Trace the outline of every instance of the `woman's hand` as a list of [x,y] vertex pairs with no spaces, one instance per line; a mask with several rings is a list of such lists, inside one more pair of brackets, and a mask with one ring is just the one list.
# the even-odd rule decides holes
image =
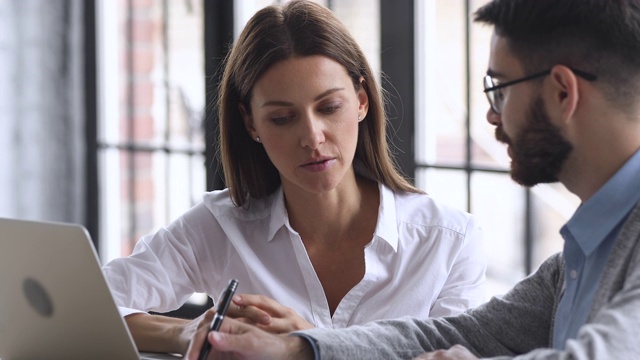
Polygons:
[[125,320],[138,349],[138,350],[143,351],[163,353],[176,353],[185,354],[194,335],[201,329],[208,329],[215,313],[214,309],[210,309],[199,317],[192,320],[188,320],[160,315],[154,315],[143,313],[136,313],[126,316]]
[[313,328],[314,326],[298,315],[293,309],[289,308],[266,296],[261,295],[243,294],[233,296],[233,303],[229,308],[227,316],[238,320],[242,322],[254,325],[268,332],[277,334]]
[[178,340],[181,345],[182,352],[180,352],[183,356],[187,352],[191,342],[198,332],[202,333],[208,331],[212,321],[215,314],[215,308],[211,308],[203,313],[198,317],[190,321],[183,326],[178,336]]

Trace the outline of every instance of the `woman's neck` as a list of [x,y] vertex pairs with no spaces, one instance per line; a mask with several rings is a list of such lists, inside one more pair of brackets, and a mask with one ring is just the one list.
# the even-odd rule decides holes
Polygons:
[[376,223],[380,197],[377,183],[371,180],[354,176],[352,181],[343,182],[335,189],[329,192],[318,194],[295,192],[295,196],[288,196],[285,188],[285,201],[291,226],[298,232],[306,244],[315,243],[329,245],[333,242],[339,242],[346,238],[357,238],[364,230],[372,235]]

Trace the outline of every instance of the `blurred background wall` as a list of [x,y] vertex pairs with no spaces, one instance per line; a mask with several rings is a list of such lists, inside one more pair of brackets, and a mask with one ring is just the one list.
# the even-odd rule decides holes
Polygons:
[[83,67],[82,0],[0,0],[0,216],[74,222],[83,223],[84,203],[84,124]]

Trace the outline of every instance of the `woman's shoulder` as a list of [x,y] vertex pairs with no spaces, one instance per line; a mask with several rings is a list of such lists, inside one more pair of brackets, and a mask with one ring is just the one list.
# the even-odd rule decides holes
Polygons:
[[227,189],[209,191],[203,195],[203,204],[215,218],[230,217],[247,220],[260,219],[269,215],[274,199],[277,193],[261,199],[257,199],[249,198],[243,206],[238,206],[232,201],[230,191]]
[[437,212],[450,213],[454,213],[466,216],[471,216],[468,212],[445,203],[435,198],[430,194],[422,192],[397,191],[387,190],[392,193],[395,201],[398,207],[405,206],[415,211],[429,210]]
[[413,223],[417,225],[430,226],[441,226],[464,232],[473,217],[470,213],[440,201],[428,194],[402,191],[392,191],[397,217],[400,221]]

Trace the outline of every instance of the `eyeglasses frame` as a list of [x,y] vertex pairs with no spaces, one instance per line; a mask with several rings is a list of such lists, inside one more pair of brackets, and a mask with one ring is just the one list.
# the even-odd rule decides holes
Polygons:
[[[484,89],[484,92],[490,104],[490,106],[493,112],[499,115],[502,111],[497,111],[496,107],[490,96],[490,92],[523,82],[531,80],[540,77],[548,75],[551,73],[551,69],[549,69],[544,71],[536,73],[517,79],[503,83]],[[587,72],[572,68],[568,68],[573,72],[580,77],[588,81],[593,81],[597,80],[597,76]],[[486,85],[488,79],[490,79],[492,84],[494,83],[492,75],[485,75],[483,81],[483,85]]]

